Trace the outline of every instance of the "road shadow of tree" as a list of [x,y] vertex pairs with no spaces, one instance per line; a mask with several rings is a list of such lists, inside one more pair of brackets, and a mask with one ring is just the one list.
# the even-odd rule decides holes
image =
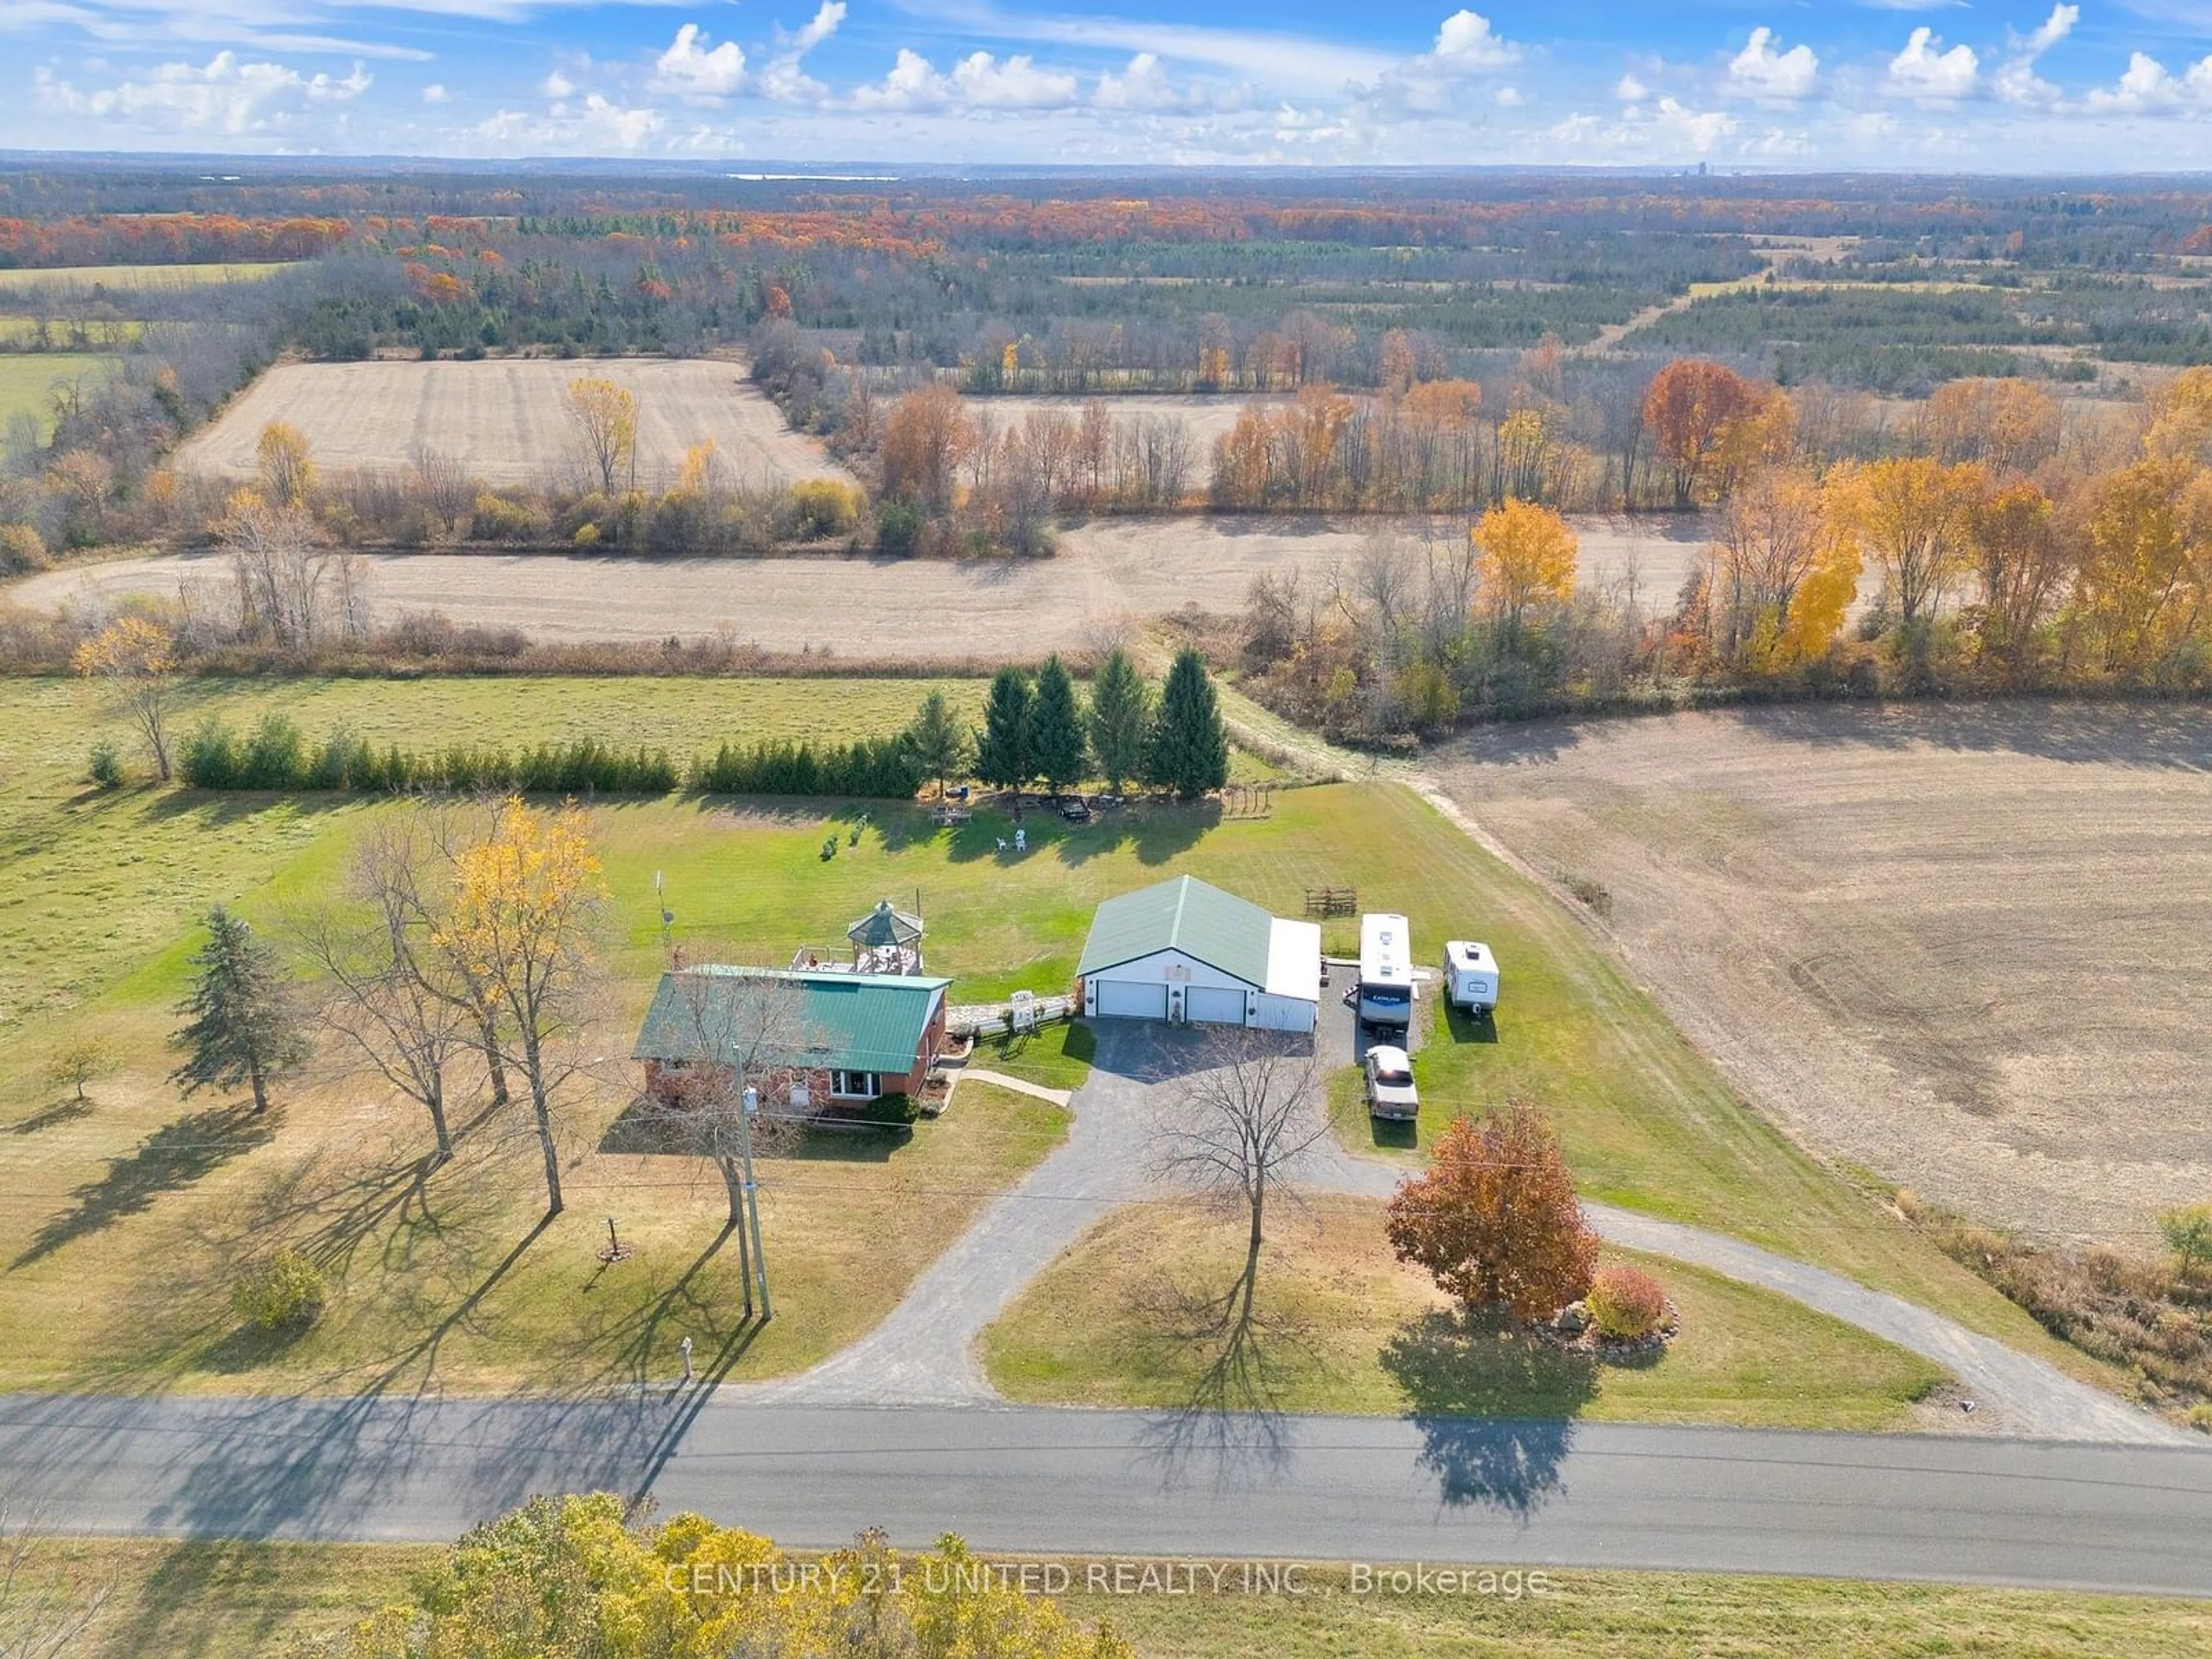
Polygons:
[[1260,1304],[1255,1276],[1248,1268],[1220,1292],[1197,1291],[1163,1276],[1137,1287],[1132,1296],[1150,1333],[1147,1360],[1177,1370],[1195,1358],[1184,1395],[1176,1405],[1149,1416],[1138,1438],[1148,1459],[1160,1467],[1164,1486],[1174,1487],[1207,1475],[1217,1488],[1255,1486],[1282,1469],[1293,1449],[1290,1420],[1283,1407],[1287,1352],[1303,1346],[1297,1331],[1268,1316]]
[[1450,1507],[1487,1505],[1526,1519],[1564,1489],[1563,1466],[1571,1448],[1576,1419],[1597,1394],[1598,1368],[1595,1359],[1455,1312],[1430,1311],[1401,1328],[1382,1345],[1379,1364],[1401,1388],[1407,1401],[1407,1418],[1423,1436],[1420,1465],[1437,1477],[1441,1502]]
[[73,1189],[74,1207],[48,1218],[11,1264],[11,1271],[33,1264],[75,1241],[146,1210],[160,1197],[198,1182],[221,1166],[270,1141],[281,1122],[281,1109],[258,1115],[244,1102],[192,1113],[161,1127],[127,1155],[109,1159],[106,1173]]

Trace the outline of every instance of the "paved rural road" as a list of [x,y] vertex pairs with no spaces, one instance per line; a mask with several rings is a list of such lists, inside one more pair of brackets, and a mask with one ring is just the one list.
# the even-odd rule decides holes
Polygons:
[[800,1547],[836,1546],[872,1524],[914,1547],[951,1528],[985,1551],[1649,1567],[1998,1582],[2207,1595],[2212,1584],[2212,1455],[2193,1450],[1972,1439],[1817,1435],[1638,1425],[1310,1418],[1277,1420],[1021,1408],[837,1408],[736,1402],[690,1391],[585,1402],[0,1398],[0,1489],[46,1530],[384,1540],[447,1539],[536,1492],[597,1489],[653,1493],[665,1512],[692,1509]]

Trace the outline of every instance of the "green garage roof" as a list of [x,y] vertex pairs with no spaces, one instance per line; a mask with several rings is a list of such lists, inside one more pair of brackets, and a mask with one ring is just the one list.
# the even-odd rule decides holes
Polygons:
[[1266,987],[1273,918],[1266,909],[1188,875],[1109,899],[1099,905],[1078,970],[1087,976],[1171,948],[1255,987]]
[[804,999],[799,1021],[805,1052],[774,1056],[777,1063],[903,1074],[911,1069],[930,1019],[950,981],[947,978],[787,970],[737,966],[707,965],[664,974],[633,1051],[633,1059],[695,1062],[708,1058],[708,1049],[722,1053],[759,1025],[744,1006],[749,981],[771,981],[796,985]]

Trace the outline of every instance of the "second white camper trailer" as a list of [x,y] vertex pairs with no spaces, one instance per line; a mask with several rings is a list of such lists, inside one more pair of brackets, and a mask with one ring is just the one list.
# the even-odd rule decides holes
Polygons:
[[1494,1012],[1499,998],[1499,968],[1495,956],[1485,943],[1455,939],[1445,944],[1445,976],[1447,997],[1450,1005],[1477,1014]]

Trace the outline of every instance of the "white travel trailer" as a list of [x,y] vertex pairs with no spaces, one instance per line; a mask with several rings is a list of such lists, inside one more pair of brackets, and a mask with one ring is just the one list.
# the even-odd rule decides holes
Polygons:
[[1496,958],[1486,943],[1455,939],[1446,943],[1444,964],[1447,997],[1450,1005],[1474,1012],[1490,1012],[1496,1009],[1499,994],[1499,968]]
[[1414,991],[1409,927],[1405,915],[1373,912],[1362,917],[1360,968],[1357,1011],[1362,1026],[1403,1030],[1411,1026]]

